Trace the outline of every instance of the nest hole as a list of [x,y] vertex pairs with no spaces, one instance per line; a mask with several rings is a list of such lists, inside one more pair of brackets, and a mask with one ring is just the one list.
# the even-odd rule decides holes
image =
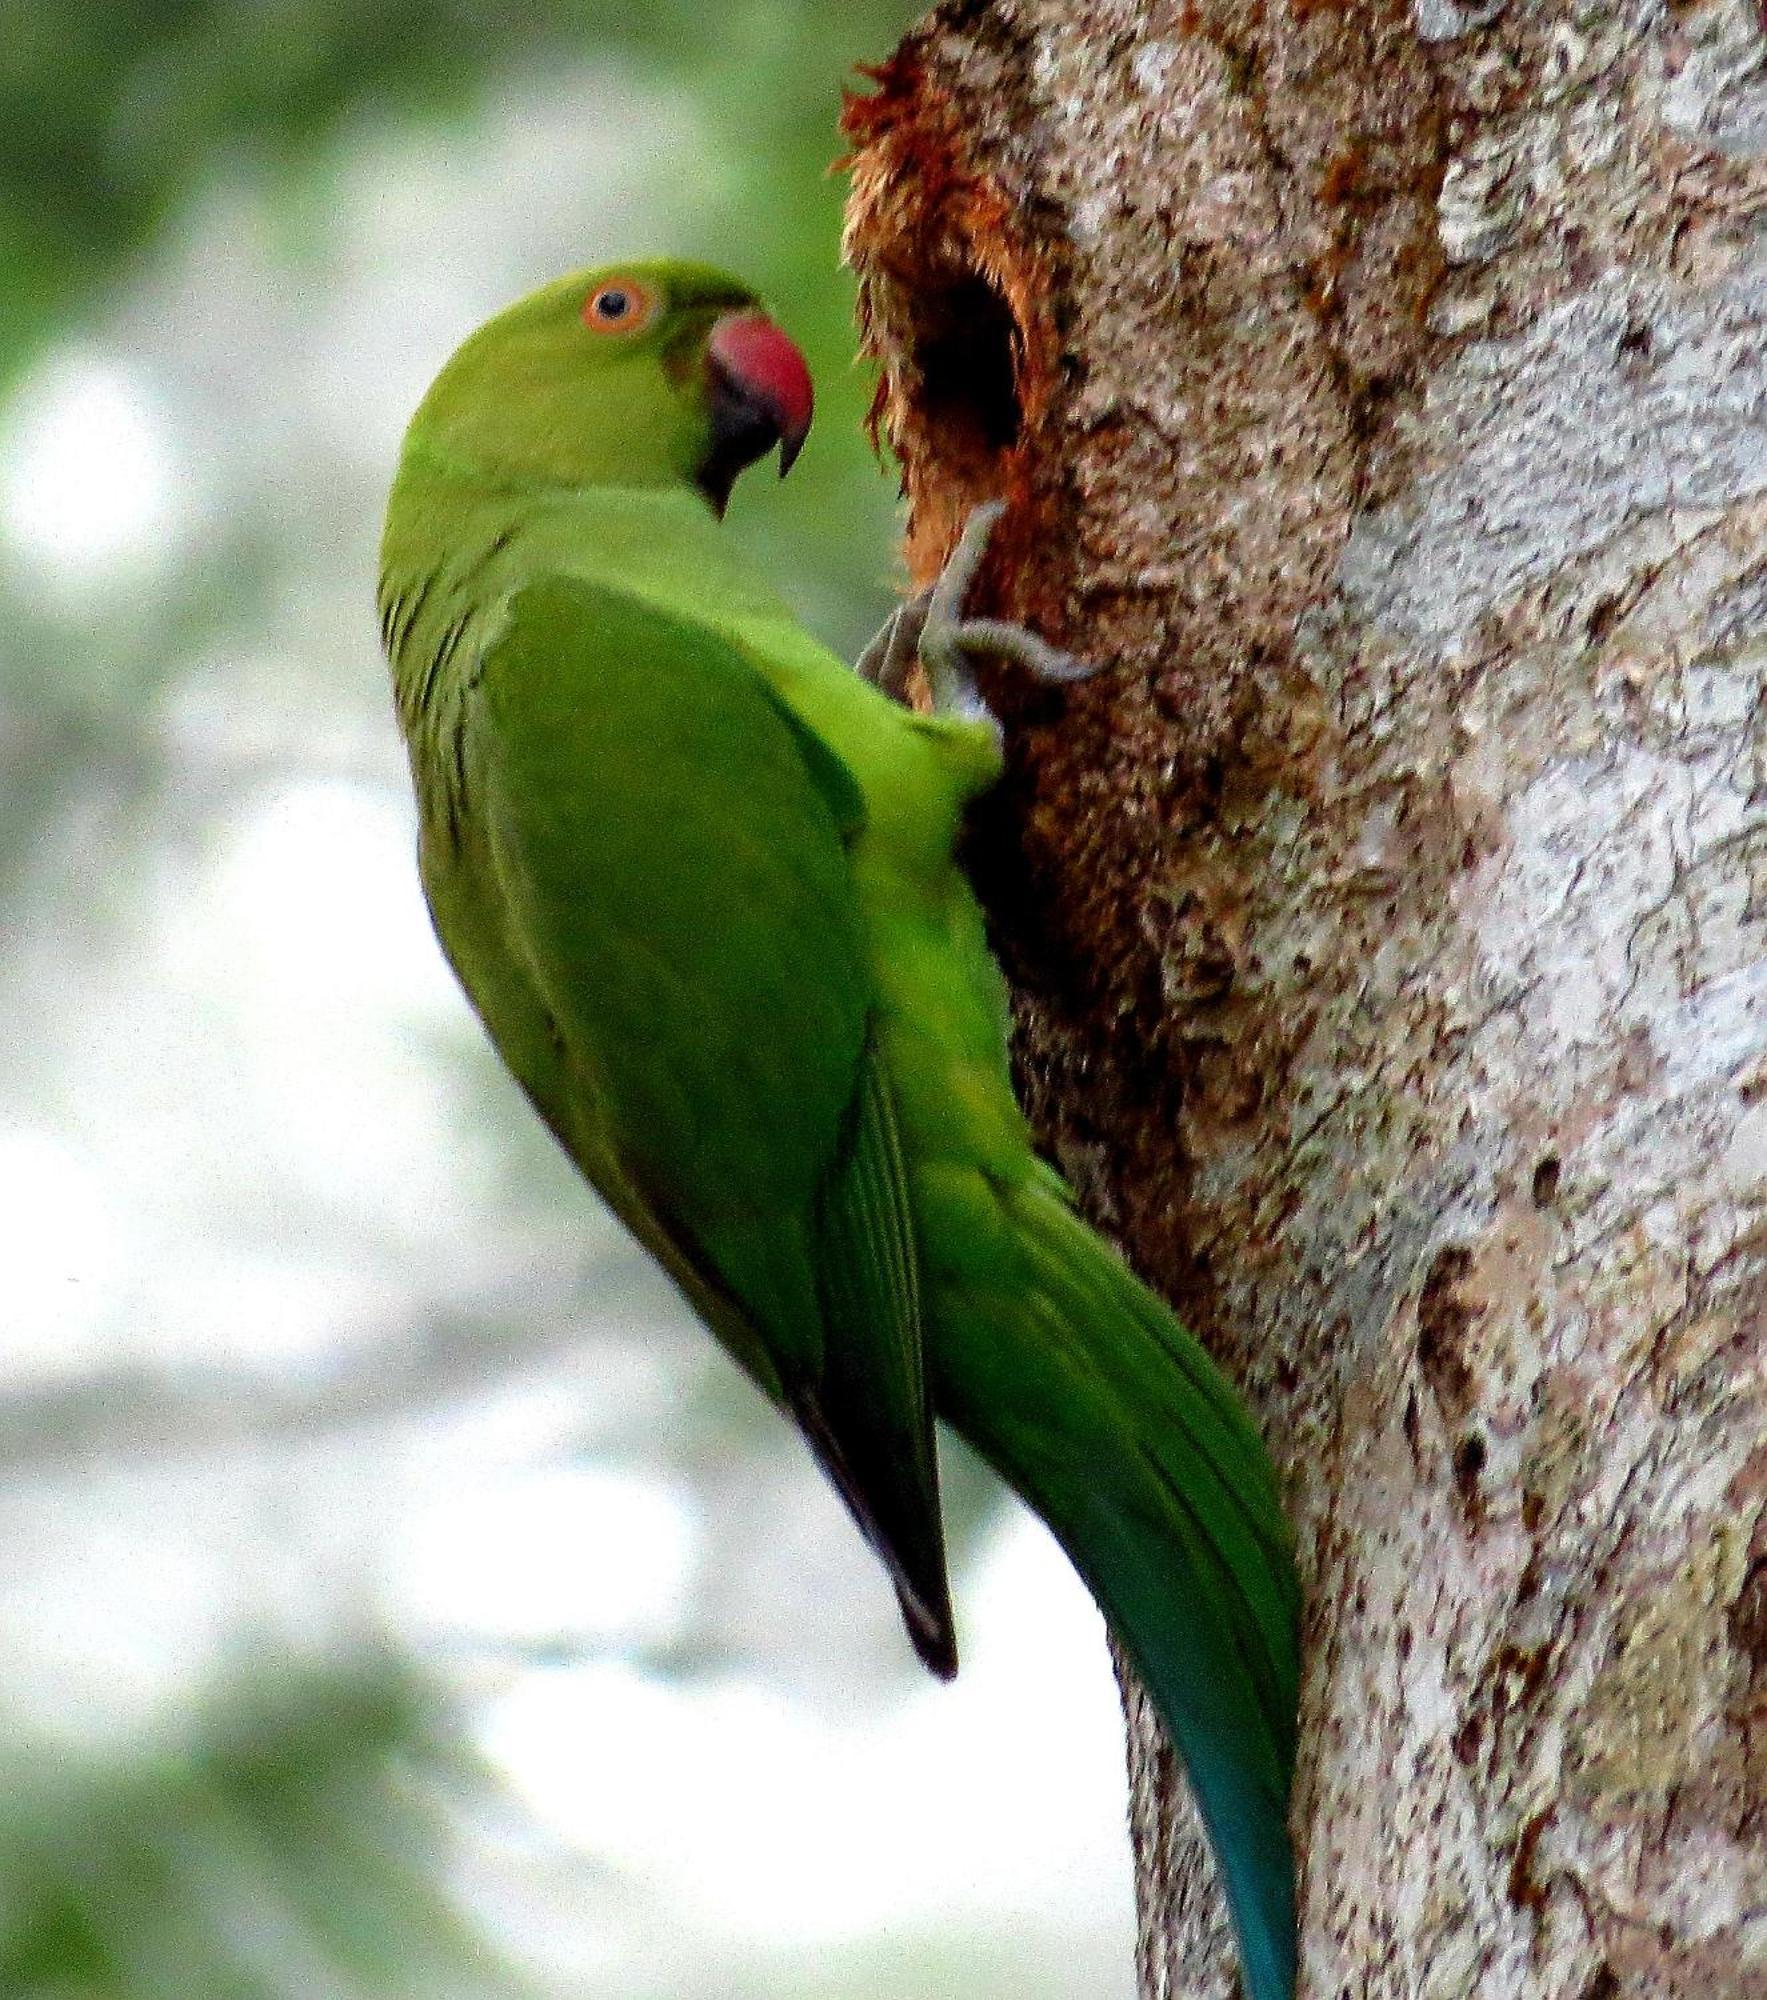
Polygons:
[[1018,444],[1024,423],[1019,391],[1022,340],[1011,310],[998,290],[979,274],[968,272],[929,294],[921,309],[914,342],[914,359],[920,382],[919,415],[925,435],[932,441],[948,478],[969,492],[997,491],[999,461]]

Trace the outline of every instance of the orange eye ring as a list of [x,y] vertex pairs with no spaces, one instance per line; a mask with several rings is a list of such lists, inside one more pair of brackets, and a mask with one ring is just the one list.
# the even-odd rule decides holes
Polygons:
[[656,295],[648,286],[633,278],[618,277],[602,281],[585,301],[580,315],[589,331],[602,335],[627,336],[640,332],[654,317],[658,303]]

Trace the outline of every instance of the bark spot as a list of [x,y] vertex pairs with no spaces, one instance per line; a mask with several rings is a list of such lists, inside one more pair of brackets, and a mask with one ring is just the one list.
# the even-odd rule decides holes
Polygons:
[[1729,1614],[1728,1624],[1730,1645],[1746,1664],[1751,1685],[1758,1686],[1767,1681],[1767,1554],[1754,1560]]
[[1537,1913],[1545,1907],[1548,1899],[1547,1889],[1538,1872],[1537,1865],[1540,1842],[1553,1814],[1550,1808],[1531,1815],[1524,1824],[1517,1842],[1507,1883],[1507,1893],[1510,1901],[1518,1907]]
[[1340,204],[1352,201],[1365,191],[1369,160],[1367,146],[1352,144],[1341,149],[1328,163],[1320,180],[1319,199],[1328,204]]
[[[1417,1363],[1447,1423],[1456,1427],[1472,1406],[1474,1381],[1464,1350],[1476,1323],[1477,1311],[1460,1290],[1472,1273],[1473,1259],[1469,1249],[1455,1244],[1438,1251],[1428,1271],[1417,1303]],[[1483,1465],[1482,1449],[1473,1476]]]
[[1627,323],[1617,343],[1618,353],[1623,363],[1636,370],[1648,367],[1655,355],[1655,339],[1650,324],[1633,317]]
[[1587,614],[1584,624],[1585,637],[1591,646],[1598,647],[1604,643],[1619,623],[1625,608],[1623,600],[1617,595],[1603,594],[1597,598]]
[[1474,1431],[1463,1435],[1454,1449],[1453,1470],[1456,1489],[1469,1516],[1477,1517],[1482,1511],[1483,1503],[1480,1488],[1480,1480],[1487,1461],[1488,1449],[1484,1437]]
[[1452,1747],[1457,1762],[1464,1768],[1470,1768],[1476,1763],[1479,1753],[1483,1731],[1483,1717],[1477,1712],[1469,1713],[1454,1734]]
[[1506,1728],[1512,1717],[1526,1718],[1536,1707],[1545,1686],[1552,1658],[1551,1647],[1505,1644],[1497,1650],[1488,1675],[1490,1724],[1493,1734],[1493,1756],[1502,1755]]

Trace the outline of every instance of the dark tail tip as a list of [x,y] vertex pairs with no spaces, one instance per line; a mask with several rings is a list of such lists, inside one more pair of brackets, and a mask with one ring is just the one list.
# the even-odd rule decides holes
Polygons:
[[898,1584],[897,1594],[908,1636],[921,1663],[940,1680],[949,1681],[956,1676],[959,1665],[953,1617],[948,1602],[935,1610],[924,1603],[917,1595]]

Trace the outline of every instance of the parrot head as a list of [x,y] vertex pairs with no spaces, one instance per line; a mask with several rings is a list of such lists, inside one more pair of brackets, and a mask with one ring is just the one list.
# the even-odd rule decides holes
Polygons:
[[571,486],[651,486],[680,481],[696,486],[720,515],[737,475],[778,443],[782,476],[801,449],[812,419],[812,383],[802,355],[744,284],[713,268],[676,262],[643,262],[579,273],[553,282],[506,309],[469,337],[443,368],[413,420],[408,442],[486,478]]

